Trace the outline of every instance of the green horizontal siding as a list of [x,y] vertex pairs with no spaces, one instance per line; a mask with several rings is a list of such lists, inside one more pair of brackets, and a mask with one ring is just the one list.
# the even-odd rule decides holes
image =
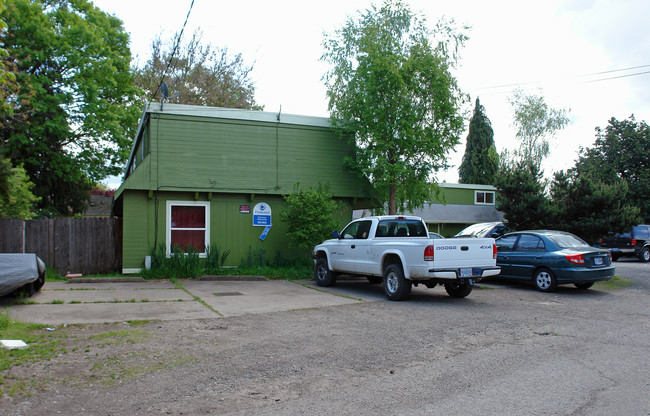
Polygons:
[[465,205],[474,205],[474,195],[475,191],[472,189],[468,189],[450,188],[445,187],[441,189],[444,196],[444,201],[441,197],[433,201],[435,203],[458,204]]
[[[221,251],[230,250],[231,252],[226,262],[226,266],[238,266],[247,259],[249,250],[256,252],[263,248],[268,261],[280,258],[285,260],[308,259],[309,252],[291,247],[287,234],[288,224],[282,222],[279,215],[284,206],[284,199],[278,195],[258,195],[251,202],[250,195],[238,194],[211,194],[203,191],[197,195],[193,192],[155,192],[151,198],[147,198],[147,191],[128,191],[121,195],[124,199],[123,258],[123,268],[143,268],[144,257],[150,254],[152,248],[157,245],[168,245],[166,238],[166,209],[167,201],[210,201],[210,245],[219,247]],[[264,227],[253,226],[252,210],[258,202],[264,202],[270,205],[272,212],[272,227],[265,240],[259,240]],[[345,209],[339,220],[340,228],[351,220],[352,214],[351,209]],[[240,205],[248,205],[252,212],[246,215],[240,212]]]
[[344,168],[344,159],[352,154],[349,144],[328,128],[213,118],[152,114],[144,135],[150,142],[150,153],[142,162],[136,158],[139,164],[131,176],[137,176],[132,181],[124,183],[126,189],[144,189],[144,185],[153,190],[211,189],[216,192],[233,192],[285,194],[292,191],[295,183],[299,182],[304,186],[315,186],[319,183],[328,183],[333,194],[342,197],[367,197],[368,189],[358,179]]
[[124,207],[123,212],[123,268],[139,268],[143,267],[144,257],[150,254],[150,243],[149,239],[150,233],[154,229],[150,228],[150,216],[153,206],[145,192],[127,191],[122,194]]

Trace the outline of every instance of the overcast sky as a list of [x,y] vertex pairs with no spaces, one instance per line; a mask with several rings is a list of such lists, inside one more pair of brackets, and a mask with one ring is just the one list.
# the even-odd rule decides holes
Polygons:
[[[475,98],[479,97],[493,126],[497,151],[518,147],[512,124],[512,109],[508,101],[515,87],[529,93],[542,93],[552,107],[570,109],[571,124],[551,142],[551,155],[544,164],[546,174],[573,167],[580,147],[590,147],[594,144],[596,127],[604,128],[612,117],[622,120],[634,114],[637,121],[650,122],[650,32],[647,28],[647,20],[650,15],[650,1],[646,0],[495,1],[473,0],[437,1],[431,0],[406,0],[412,11],[422,13],[431,28],[443,16],[472,27],[468,32],[469,40],[460,55],[460,64],[455,74],[461,89],[472,97],[465,110],[471,115]],[[331,33],[342,26],[346,19],[369,7],[374,2],[362,0],[332,0],[316,2],[302,0],[238,1],[195,0],[185,31],[185,39],[198,27],[204,32],[204,40],[218,47],[227,47],[231,53],[241,53],[246,63],[255,65],[251,76],[256,88],[256,101],[268,111],[315,116],[329,117],[322,77],[329,67],[321,62],[323,33]],[[163,31],[168,37],[181,30],[192,0],[97,0],[93,3],[101,9],[120,18],[131,35],[131,50],[136,59],[147,60],[153,37]],[[458,182],[457,170],[465,149],[466,131],[454,152],[450,153],[450,162],[456,167],[438,174],[439,181]]]

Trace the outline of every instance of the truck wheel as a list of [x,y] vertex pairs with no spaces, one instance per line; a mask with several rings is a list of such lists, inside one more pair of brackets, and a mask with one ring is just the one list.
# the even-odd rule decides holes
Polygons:
[[650,247],[644,247],[641,251],[639,255],[640,260],[643,262],[649,262],[650,260]]
[[533,278],[533,282],[537,290],[544,292],[553,292],[556,288],[556,280],[554,275],[552,271],[545,268],[541,268],[535,272]]
[[450,282],[444,284],[445,289],[448,294],[453,297],[458,298],[463,298],[469,295],[472,291],[473,287],[468,283],[460,284],[456,282]]
[[390,300],[396,301],[406,299],[411,293],[412,283],[404,277],[402,266],[398,264],[390,264],[385,268],[383,278],[383,285],[386,296]]
[[329,269],[326,257],[319,257],[315,264],[314,275],[316,282],[319,286],[327,287],[335,285],[336,280],[336,273],[330,270]]

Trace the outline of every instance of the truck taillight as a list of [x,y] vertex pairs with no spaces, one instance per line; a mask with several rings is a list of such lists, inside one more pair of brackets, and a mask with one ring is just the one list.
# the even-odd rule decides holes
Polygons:
[[434,247],[433,245],[429,245],[425,248],[424,253],[424,261],[434,261]]
[[497,248],[496,244],[493,244],[493,259],[496,259],[497,257]]
[[635,239],[631,239],[631,244],[632,246],[636,246],[636,244],[637,240]]

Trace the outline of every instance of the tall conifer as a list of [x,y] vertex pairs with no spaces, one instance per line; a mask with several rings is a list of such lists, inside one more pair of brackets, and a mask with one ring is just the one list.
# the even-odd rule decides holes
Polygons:
[[470,121],[465,152],[462,163],[459,169],[459,183],[486,184],[493,184],[499,165],[499,160],[494,141],[494,133],[490,121],[485,113],[485,109],[480,103],[479,98],[477,98],[473,115]]

